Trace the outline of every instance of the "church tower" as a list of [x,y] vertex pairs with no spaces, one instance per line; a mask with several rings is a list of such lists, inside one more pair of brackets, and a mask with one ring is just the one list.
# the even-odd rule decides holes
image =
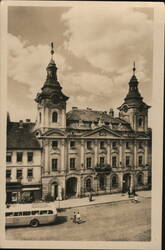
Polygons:
[[35,100],[38,104],[37,111],[37,118],[36,125],[35,129],[39,129],[43,132],[45,132],[49,129],[57,128],[64,129],[66,128],[66,102],[69,98],[62,93],[62,88],[59,83],[57,79],[57,68],[55,62],[53,58],[54,51],[53,47],[53,43],[51,43],[51,59],[46,69],[47,71],[47,75],[46,80],[42,88],[40,93],[38,93]]
[[143,102],[143,98],[139,92],[138,88],[138,84],[139,84],[135,74],[136,69],[135,66],[135,62],[134,64],[133,71],[133,75],[129,83],[129,90],[127,95],[124,100],[124,103],[119,107],[118,108],[120,112],[119,113],[119,117],[130,123],[131,126],[133,130],[138,131],[147,131],[148,129],[148,109],[151,107],[149,106]]

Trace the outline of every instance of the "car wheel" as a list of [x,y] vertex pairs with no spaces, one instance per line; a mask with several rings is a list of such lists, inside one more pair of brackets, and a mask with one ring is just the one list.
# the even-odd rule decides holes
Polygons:
[[37,219],[33,219],[30,223],[30,226],[33,227],[38,227],[39,225],[39,221]]

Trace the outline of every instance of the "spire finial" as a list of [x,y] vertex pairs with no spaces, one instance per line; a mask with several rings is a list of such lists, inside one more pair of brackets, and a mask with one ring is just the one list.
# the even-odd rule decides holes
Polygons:
[[53,42],[51,42],[51,56],[53,59],[54,50],[53,46]]
[[134,60],[133,67],[133,75],[135,75],[136,67],[135,66],[135,62]]

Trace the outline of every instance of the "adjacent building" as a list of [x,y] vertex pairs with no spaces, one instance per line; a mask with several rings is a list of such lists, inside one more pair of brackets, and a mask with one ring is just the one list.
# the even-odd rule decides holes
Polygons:
[[[62,91],[62,88],[57,78],[57,68],[53,56],[54,52],[52,48],[50,62],[46,68],[47,72],[46,80],[41,90],[37,95],[35,100],[37,104],[37,119],[35,124],[29,121],[16,123],[8,120],[7,164],[6,176],[7,178],[7,196],[10,200],[11,193],[15,192],[18,196],[25,195],[27,191],[33,200],[42,197],[50,196],[54,199],[64,199],[74,197],[82,197],[88,195],[91,191],[95,194],[108,194],[118,192],[126,192],[130,189],[135,190],[147,189],[151,187],[151,130],[148,126],[148,109],[151,107],[144,102],[138,88],[138,82],[135,72],[135,64],[133,68],[133,74],[128,85],[128,93],[120,107],[118,107],[119,114],[116,118],[112,109],[108,112],[89,109],[80,109],[74,106],[71,111],[66,112],[67,103],[69,99]],[[16,189],[16,182],[18,186]]]

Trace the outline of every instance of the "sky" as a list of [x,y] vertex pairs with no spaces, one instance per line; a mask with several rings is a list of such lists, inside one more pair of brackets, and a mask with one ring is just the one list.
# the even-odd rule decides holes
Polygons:
[[10,6],[8,10],[8,109],[12,121],[24,120],[29,118],[34,122],[36,118],[37,104],[34,100],[46,80],[46,68],[50,60],[50,43],[53,42],[55,51],[54,59],[58,68],[57,75],[59,81],[63,89],[64,94],[70,97],[67,103],[67,111],[71,110],[72,106],[85,109],[89,107],[96,110],[109,111],[112,107],[118,114],[117,107],[121,105],[128,91],[128,83],[132,75],[133,62],[135,61],[136,65],[136,75],[139,81],[139,89],[141,94],[144,98],[144,102],[152,106],[152,75],[153,53],[153,9],[149,8],[134,8],[125,6],[124,4],[117,7],[112,6],[110,2],[87,4],[80,7],[73,3],[73,6],[67,6],[67,1],[65,6],[46,7],[18,6]]

